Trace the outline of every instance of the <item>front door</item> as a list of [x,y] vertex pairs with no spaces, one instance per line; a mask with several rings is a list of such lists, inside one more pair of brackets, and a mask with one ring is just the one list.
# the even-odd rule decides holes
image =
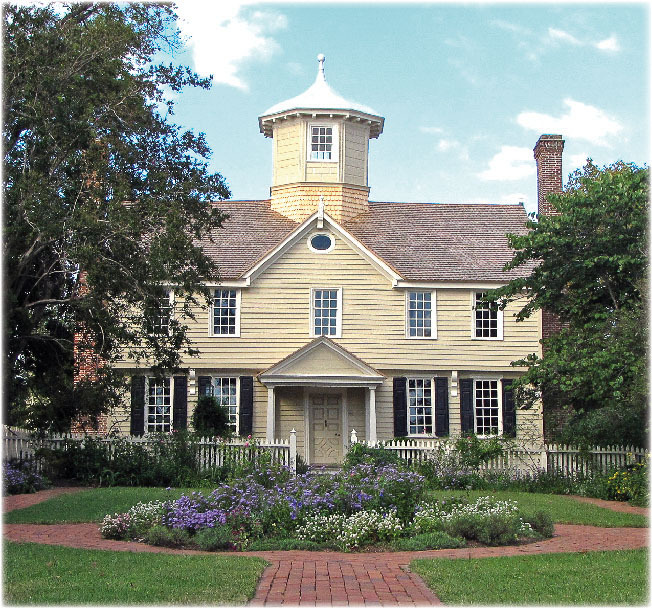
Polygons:
[[310,444],[311,448],[310,463],[315,464],[340,464],[342,457],[342,424],[341,420],[342,408],[341,394],[329,393],[310,393],[309,398],[310,422]]

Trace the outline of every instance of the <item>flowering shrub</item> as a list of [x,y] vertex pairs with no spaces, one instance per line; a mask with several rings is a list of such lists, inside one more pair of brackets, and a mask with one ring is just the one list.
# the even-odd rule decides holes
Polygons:
[[639,502],[645,502],[649,493],[648,484],[648,465],[647,460],[629,466],[624,470],[617,471],[610,475],[607,481],[608,498],[623,501],[633,500]]
[[43,477],[34,470],[33,463],[26,461],[10,461],[4,462],[3,471],[3,493],[8,495],[26,493],[33,493],[44,488],[47,484]]
[[148,503],[139,503],[130,509],[126,513],[110,515],[105,516],[100,527],[100,532],[104,538],[121,540],[139,538],[143,537],[149,529],[161,523],[161,518],[163,513],[164,503],[157,501],[153,501]]
[[403,526],[394,512],[383,513],[373,510],[369,511],[361,511],[348,516],[343,514],[323,515],[317,515],[308,518],[305,524],[297,528],[296,535],[298,539],[311,541],[319,543],[333,542],[340,548],[346,551],[380,541],[390,541],[397,538],[401,534]]
[[506,544],[518,540],[518,536],[533,536],[532,527],[519,515],[518,506],[514,501],[499,501],[484,495],[472,503],[462,499],[456,499],[429,504],[421,505],[415,514],[413,528],[418,533],[443,531],[454,537],[460,537],[470,540],[477,540],[489,545]]

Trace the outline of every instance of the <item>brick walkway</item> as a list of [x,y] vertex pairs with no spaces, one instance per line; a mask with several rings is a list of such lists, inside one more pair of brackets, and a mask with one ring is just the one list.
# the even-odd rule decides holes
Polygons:
[[[335,606],[356,605],[439,605],[439,600],[407,566],[415,558],[474,558],[514,555],[642,548],[649,545],[648,528],[602,528],[579,525],[556,525],[554,538],[519,546],[470,548],[415,552],[369,553],[354,554],[333,552],[279,551],[246,552],[236,554],[262,557],[272,564],[264,571],[251,605],[320,605],[327,604]],[[89,549],[156,553],[205,554],[199,551],[179,551],[137,543],[102,539],[96,523],[51,525],[29,524],[4,524],[4,536],[9,540],[20,542],[33,542]],[[610,502],[600,506],[633,512],[641,512],[636,508],[623,504]],[[34,505],[37,496],[44,500],[56,494],[55,490],[27,496]],[[57,493],[75,491],[71,487]],[[5,508],[13,506],[5,499]]]

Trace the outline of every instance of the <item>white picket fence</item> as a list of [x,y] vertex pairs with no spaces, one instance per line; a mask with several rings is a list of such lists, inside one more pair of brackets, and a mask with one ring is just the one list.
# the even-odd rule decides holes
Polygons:
[[[500,456],[480,465],[477,469],[484,471],[508,470],[513,471],[557,470],[566,474],[585,473],[594,470],[606,472],[613,468],[620,468],[648,458],[648,451],[631,446],[593,447],[587,450],[575,446],[554,444],[514,446]],[[271,459],[296,471],[297,452],[296,445],[296,432],[293,428],[288,439],[278,439],[273,441],[257,440],[253,441],[240,438],[225,440],[217,438],[202,438],[197,444],[197,457],[203,470],[233,462],[255,459],[262,452],[271,452]],[[28,431],[13,427],[3,426],[3,461],[15,459],[22,460],[33,458],[36,448],[43,447],[55,448],[65,445],[66,441],[83,439],[84,434],[54,434],[42,439],[34,439]],[[414,463],[433,458],[440,454],[452,451],[454,441],[442,441],[435,439],[410,439],[381,442],[363,442],[372,447],[382,444],[385,449],[392,450],[403,460]],[[148,447],[154,445],[158,438],[146,435],[141,437],[123,437],[122,440]],[[115,448],[115,440],[111,438],[100,438],[112,453]],[[359,442],[354,429],[349,440],[351,444]]]
[[[296,470],[296,432],[293,428],[288,439],[279,439],[269,442],[265,440],[249,440],[241,438],[226,439],[203,437],[195,445],[197,459],[202,470],[223,466],[227,463],[240,463],[255,459],[263,452],[270,453],[272,461],[287,466],[292,470]],[[76,433],[51,434],[44,438],[34,438],[27,430],[4,426],[3,441],[3,460],[24,460],[33,458],[37,449],[41,448],[58,449],[65,446],[67,442],[75,440],[82,441],[85,435]],[[153,435],[120,437],[120,440],[147,448],[152,448],[161,440]],[[93,437],[105,445],[111,455],[115,452],[116,442],[113,437]]]
[[[592,471],[607,472],[614,468],[621,468],[648,458],[648,451],[634,446],[612,446],[604,447],[594,446],[586,450],[576,446],[555,444],[541,444],[539,445],[516,445],[506,450],[503,454],[480,465],[478,469],[482,471],[494,471],[505,470],[527,472],[538,470],[558,471],[566,474],[585,473]],[[374,447],[382,444],[385,449],[392,450],[403,460],[416,463],[433,458],[438,454],[454,451],[453,442],[434,439],[408,439],[402,440],[364,442],[367,446]],[[359,442],[354,430],[351,434],[351,444]]]

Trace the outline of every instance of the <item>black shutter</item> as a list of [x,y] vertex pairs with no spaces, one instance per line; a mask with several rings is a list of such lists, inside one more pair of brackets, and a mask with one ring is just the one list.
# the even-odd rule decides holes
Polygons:
[[240,436],[247,436],[252,434],[253,412],[253,376],[242,376],[240,379],[240,392],[239,415],[239,429],[238,431]]
[[444,437],[449,435],[449,411],[448,388],[448,379],[444,377],[437,377],[435,380],[435,434],[439,437]]
[[199,396],[207,395],[212,395],[212,388],[211,377],[203,376],[199,376],[198,379],[199,392]]
[[145,376],[133,376],[131,380],[131,410],[130,431],[131,435],[144,435],[145,413]]
[[512,381],[503,379],[502,381],[502,404],[503,426],[503,434],[507,436],[514,437],[516,436],[516,413],[512,388],[511,387]]
[[173,428],[176,430],[186,430],[187,426],[187,380],[186,376],[174,376],[174,383],[173,408]]
[[461,429],[462,433],[474,433],[474,419],[473,396],[473,379],[462,379],[459,381],[460,389],[461,423]]
[[407,396],[406,392],[407,380],[405,377],[395,377],[393,380],[393,398],[394,420],[394,437],[402,437],[408,435],[407,424]]

